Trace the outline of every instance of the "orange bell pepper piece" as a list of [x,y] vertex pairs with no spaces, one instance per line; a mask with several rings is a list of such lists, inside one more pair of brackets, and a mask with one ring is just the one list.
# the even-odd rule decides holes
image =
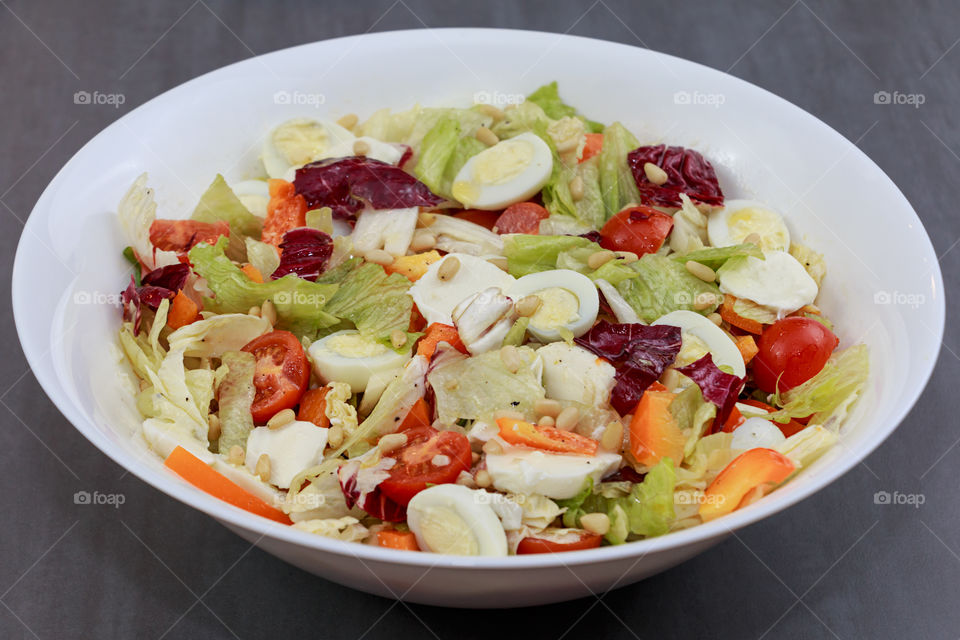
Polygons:
[[508,443],[523,446],[559,453],[567,453],[591,456],[595,454],[599,445],[597,441],[579,434],[558,429],[554,427],[539,425],[535,425],[525,421],[511,418],[498,418],[497,422],[500,437]]
[[630,450],[636,461],[643,465],[652,467],[662,459],[668,457],[678,466],[682,461],[686,439],[668,407],[676,395],[664,390],[658,390],[651,386],[644,393],[636,407],[630,425]]
[[764,448],[755,448],[745,452],[728,464],[705,490],[704,499],[699,508],[700,517],[705,522],[727,514],[757,499],[770,489],[780,484],[794,472],[795,466],[790,459],[776,451]]

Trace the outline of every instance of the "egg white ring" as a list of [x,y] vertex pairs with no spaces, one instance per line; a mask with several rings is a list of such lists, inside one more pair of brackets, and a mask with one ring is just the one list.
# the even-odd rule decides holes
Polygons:
[[746,373],[746,368],[741,354],[735,343],[715,324],[700,314],[687,310],[677,310],[664,315],[654,321],[651,325],[667,325],[679,327],[682,332],[696,337],[706,345],[713,358],[714,364],[718,366],[725,365],[730,367],[734,375],[743,378]]
[[353,357],[341,354],[328,346],[329,341],[334,337],[349,334],[358,335],[358,330],[341,330],[312,343],[308,350],[314,371],[318,377],[325,382],[337,381],[349,384],[353,393],[363,393],[374,373],[399,369],[410,357],[409,353],[404,354],[385,347],[386,351],[372,356],[360,357]]
[[[761,248],[786,250],[790,247],[791,236],[784,217],[778,210],[762,202],[742,199],[744,200],[727,200],[722,208],[711,213],[708,218],[707,230],[709,243],[715,247],[731,246],[743,243],[743,238],[736,239],[731,237],[728,222],[730,216],[740,210],[748,208],[760,209],[773,214],[778,218],[780,228],[776,230],[784,234],[785,247],[778,245]],[[761,237],[761,242],[769,237],[769,233],[764,233],[762,229],[751,230]]]
[[[578,299],[577,319],[564,323],[561,327],[570,330],[576,338],[584,334],[593,326],[599,311],[599,296],[596,286],[588,277],[576,271],[565,269],[557,269],[525,275],[517,280],[505,293],[515,300],[551,288],[565,289]],[[562,337],[557,329],[535,327],[532,323],[528,326],[528,331],[542,342],[561,341]]]

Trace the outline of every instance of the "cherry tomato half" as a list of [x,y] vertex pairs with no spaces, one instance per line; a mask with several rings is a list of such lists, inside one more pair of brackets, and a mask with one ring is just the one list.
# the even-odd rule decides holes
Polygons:
[[509,233],[538,234],[540,222],[550,216],[549,212],[542,206],[533,202],[521,202],[510,205],[498,218],[495,226],[497,233],[504,234]]
[[167,251],[186,252],[194,246],[202,242],[213,245],[220,236],[229,236],[230,229],[226,222],[220,221],[213,223],[202,222],[193,220],[178,220],[156,219],[151,224],[149,231],[150,242],[158,249]]
[[580,529],[562,529],[548,528],[533,537],[524,538],[518,543],[517,554],[553,553],[595,548],[600,547],[602,536]]
[[765,329],[758,342],[759,351],[751,364],[757,386],[766,393],[784,392],[810,379],[821,370],[840,340],[820,322],[806,317],[789,317],[780,320]]
[[310,372],[309,363],[299,340],[291,332],[278,330],[259,336],[243,347],[242,351],[252,353],[256,358],[256,366],[254,375],[255,397],[250,411],[256,424],[264,424],[279,411],[296,406],[308,387]]
[[468,471],[472,465],[470,445],[465,435],[450,431],[440,431],[428,426],[421,426],[408,429],[403,432],[407,437],[407,443],[389,456],[398,460],[389,471],[390,476],[377,487],[385,496],[405,507],[412,497],[426,488],[428,484],[441,484],[454,482],[462,471]]
[[630,251],[640,256],[658,251],[673,228],[673,217],[648,206],[640,205],[620,211],[607,221],[601,230],[600,245],[606,249],[616,251]]

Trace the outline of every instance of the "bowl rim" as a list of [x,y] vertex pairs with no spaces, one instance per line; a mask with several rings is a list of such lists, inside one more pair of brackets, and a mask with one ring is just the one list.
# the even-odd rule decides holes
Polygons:
[[816,474],[803,487],[780,498],[772,497],[713,521],[657,537],[616,546],[562,553],[499,557],[468,557],[426,553],[416,554],[319,536],[251,514],[194,488],[171,473],[135,464],[137,459],[106,438],[73,404],[54,372],[40,365],[53,347],[41,353],[23,339],[31,319],[30,308],[20,302],[29,277],[25,247],[39,238],[35,229],[49,214],[48,204],[58,190],[67,169],[80,159],[95,141],[123,125],[123,121],[218,74],[268,58],[331,43],[354,44],[356,40],[380,40],[400,45],[417,42],[425,29],[396,30],[339,37],[292,46],[247,58],[202,74],[157,95],[110,124],[80,148],[55,175],[37,201],[19,239],[12,274],[11,292],[15,325],[28,364],[43,389],[62,415],[88,440],[120,466],[159,491],[230,526],[260,534],[260,539],[269,538],[318,551],[353,557],[359,560],[426,568],[493,570],[567,567],[615,562],[635,557],[638,561],[648,554],[718,539],[796,504],[831,484],[869,456],[900,424],[921,396],[940,358],[945,325],[945,307],[942,273],[930,238],[916,212],[892,179],[855,144],[824,122],[780,96],[740,78],[696,62],[642,47],[587,37],[530,30],[493,28],[439,28],[430,30],[461,39],[497,41],[501,46],[506,39],[549,38],[586,47],[607,47],[666,59],[672,64],[697,68],[747,90],[763,92],[792,116],[822,128],[859,161],[882,176],[913,216],[913,222],[923,229],[927,252],[933,259],[932,288],[941,294],[934,297],[932,334],[940,344],[936,356],[921,366],[922,373],[908,400],[887,417],[885,430],[858,454]]

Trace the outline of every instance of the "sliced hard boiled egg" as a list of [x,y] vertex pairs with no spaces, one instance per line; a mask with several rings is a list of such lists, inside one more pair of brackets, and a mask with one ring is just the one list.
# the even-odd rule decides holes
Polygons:
[[482,499],[481,493],[456,484],[440,484],[428,488],[416,494],[410,501],[407,508],[407,524],[415,535],[419,546],[422,550],[451,555],[474,556],[507,556],[506,534],[497,515],[488,500]]
[[364,391],[372,375],[398,370],[410,358],[409,354],[398,353],[382,344],[364,336],[355,330],[344,330],[333,333],[311,344],[308,351],[316,374],[325,382],[337,381],[349,384],[353,393],[358,393]]
[[537,193],[549,179],[552,171],[553,159],[550,147],[536,134],[528,132],[499,142],[469,159],[457,175],[452,186],[453,197],[467,208],[490,210],[502,209],[514,203],[528,199]]
[[660,317],[651,324],[675,326],[681,328],[682,346],[676,360],[676,366],[685,366],[701,358],[707,353],[711,354],[715,365],[729,367],[732,374],[742,378],[746,372],[744,361],[734,342],[717,326],[702,315],[689,310],[677,310]]
[[618,468],[622,457],[612,453],[600,452],[593,456],[558,454],[531,449],[507,448],[502,454],[485,454],[485,462],[495,488],[501,491],[526,495],[539,494],[554,499],[567,499],[576,495],[582,488],[587,478],[592,478],[595,484]]
[[[438,323],[453,325],[452,311],[464,300],[491,287],[497,287],[506,292],[514,282],[514,278],[483,258],[461,253],[450,253],[442,260],[432,263],[424,274],[410,287],[409,292],[420,312],[429,324]],[[443,266],[452,260],[460,264],[450,276],[451,268]],[[444,269],[445,279],[440,278],[441,269]]]
[[708,221],[708,236],[711,246],[724,247],[743,243],[748,235],[757,234],[760,238],[760,248],[768,250],[787,250],[790,245],[790,234],[781,214],[763,203],[749,200],[728,200],[721,209],[710,214]]
[[529,332],[543,342],[550,342],[564,339],[563,333],[568,332],[577,337],[587,332],[595,322],[599,308],[599,296],[596,286],[589,278],[575,271],[566,269],[557,269],[530,274],[519,278],[506,293],[516,301],[527,295],[535,295],[540,299],[541,303],[536,312],[530,317]]
[[729,262],[719,269],[720,291],[769,307],[777,312],[779,319],[815,301],[819,287],[800,262],[786,251],[764,251],[765,259],[751,257],[741,260]]
[[769,420],[757,417],[747,419],[733,431],[730,445],[731,449],[746,450],[757,448],[775,448],[787,439],[779,428]]
[[364,149],[362,155],[391,164],[396,164],[402,157],[404,152],[401,146],[383,142],[367,135],[348,140],[343,139],[327,149],[322,157],[316,159],[342,157],[358,155],[359,146],[363,145]]
[[233,192],[245,207],[253,214],[259,217],[264,218],[267,212],[267,207],[270,199],[268,185],[265,180],[247,180],[236,183],[232,187]]
[[256,466],[261,456],[266,454],[270,461],[270,484],[286,489],[297,475],[303,470],[320,463],[323,459],[323,452],[327,444],[328,430],[306,421],[293,421],[278,428],[256,427],[249,434],[246,445],[245,464],[250,473],[256,473]]
[[558,400],[577,402],[589,406],[604,406],[608,404],[611,392],[616,383],[615,378],[616,370],[610,363],[581,347],[557,341],[540,348],[536,352],[543,365],[543,383],[547,398]]
[[283,178],[289,175],[290,170],[319,159],[330,157],[329,150],[341,144],[352,144],[355,138],[351,132],[333,122],[303,118],[299,118],[286,121],[273,129],[268,135],[262,148],[261,157],[267,174],[272,178]]

